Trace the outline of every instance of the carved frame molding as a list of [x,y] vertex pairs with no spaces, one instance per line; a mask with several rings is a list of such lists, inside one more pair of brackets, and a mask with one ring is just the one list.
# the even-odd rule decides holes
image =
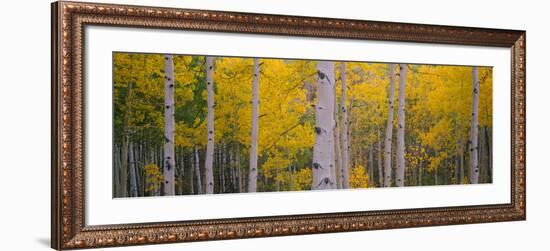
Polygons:
[[[525,150],[526,146],[526,87],[526,35],[524,31],[367,21],[228,12],[73,2],[54,2],[52,6],[52,133],[52,171],[51,175],[52,203],[52,248],[59,249],[92,248],[99,247],[260,237],[414,227],[521,220],[526,220]],[[226,219],[92,226],[85,226],[84,179],[84,119],[84,58],[84,29],[86,25],[98,25],[242,33],[252,33],[330,38],[355,39],[505,47],[511,49],[512,112],[511,149],[512,177],[511,203],[507,204],[354,212]]]

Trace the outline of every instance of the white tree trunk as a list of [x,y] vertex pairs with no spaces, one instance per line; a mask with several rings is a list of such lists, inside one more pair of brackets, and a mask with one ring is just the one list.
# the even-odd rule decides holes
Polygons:
[[214,188],[213,174],[214,142],[214,111],[215,107],[214,102],[214,97],[213,66],[213,57],[206,57],[206,66],[207,94],[207,107],[208,111],[207,114],[207,143],[205,161],[205,176],[206,194],[213,194]]
[[398,95],[399,104],[398,105],[398,119],[397,142],[397,161],[396,186],[400,187],[404,186],[405,178],[405,140],[404,136],[405,130],[405,84],[407,76],[407,64],[400,64],[399,86]]
[[218,187],[219,185],[219,192],[222,193],[225,191],[225,179],[226,179],[225,175],[226,161],[226,157],[225,153],[226,147],[225,143],[221,143],[220,147],[218,148],[219,156],[219,165],[218,170],[219,168],[219,173],[220,181]]
[[174,78],[173,57],[172,55],[165,55],[164,58],[165,83],[164,88],[164,102],[165,106],[164,115],[164,166],[163,170],[164,182],[164,195],[175,195],[175,191],[174,172],[176,165],[175,161],[174,148],[175,147],[174,142],[175,122],[174,115],[175,106],[174,97],[175,82]]
[[131,142],[129,145],[129,162],[130,182],[130,196],[133,197],[138,197],[137,180],[136,169],[134,151],[133,145]]
[[236,163],[237,173],[238,191],[239,193],[243,192],[243,178],[241,174],[241,168],[240,151],[240,147],[238,142],[236,148]]
[[252,113],[251,136],[249,164],[248,188],[248,192],[257,192],[257,173],[258,151],[258,121],[259,99],[259,76],[260,72],[259,59],[254,57],[254,64],[252,90]]
[[113,147],[113,175],[113,197],[118,197],[118,196],[120,189],[120,172],[121,165],[120,148],[118,144],[114,144]]
[[331,180],[331,169],[334,146],[333,128],[334,124],[334,86],[335,82],[334,73],[334,62],[324,61],[318,61],[316,66],[318,77],[318,82],[316,94],[317,100],[315,107],[315,120],[316,122],[314,131],[315,139],[313,154],[312,173],[313,177],[312,186],[312,190],[331,189],[335,180]]
[[125,106],[126,110],[124,114],[123,125],[123,140],[121,154],[121,170],[119,192],[119,197],[127,197],[127,192],[128,160],[129,138],[129,130],[128,126],[129,122],[129,118],[131,110],[131,101],[133,86],[133,82],[128,82],[127,85]]
[[346,101],[347,97],[346,68],[346,63],[341,63],[341,81],[342,88],[340,104],[342,110],[341,123],[341,136],[342,146],[341,144],[342,150],[342,161],[340,173],[342,181],[342,189],[349,189],[349,153],[348,136],[348,132],[347,107]]
[[340,121],[338,119],[338,107],[336,91],[335,89],[334,102],[334,122],[335,120],[334,133],[335,150],[334,152],[335,156],[334,159],[335,165],[331,169],[331,179],[337,183],[336,188],[341,189],[343,188],[342,178],[339,177],[339,173],[341,172],[342,168],[342,151],[340,141],[340,128],[346,125],[340,125]]
[[349,100],[349,103],[347,111],[348,116],[347,121],[347,126],[346,124],[347,129],[348,153],[348,162],[350,167],[354,167],[356,162],[354,161],[356,161],[353,157],[353,150],[354,152],[352,136],[353,136],[353,122],[352,124],[353,118],[353,110],[354,96],[352,95]]
[[199,156],[198,147],[196,146],[194,146],[194,163],[195,173],[197,181],[196,185],[197,187],[197,192],[198,194],[202,194],[202,185],[200,167],[200,160]]
[[381,188],[383,186],[384,178],[383,170],[382,157],[382,153],[380,131],[380,127],[381,126],[377,125],[377,156],[378,162],[377,160],[378,172],[378,184]]
[[231,171],[232,177],[231,175],[232,185],[232,190],[233,192],[237,192],[237,167],[238,167],[236,159],[237,152],[236,149],[231,149],[231,153],[230,151],[231,157]]
[[374,144],[372,144],[368,146],[368,166],[367,170],[368,176],[368,184],[370,185],[374,183],[374,167],[373,148]]
[[388,104],[388,114],[385,141],[384,156],[385,154],[384,163],[384,187],[391,187],[391,181],[392,171],[391,167],[392,147],[393,120],[394,106],[394,101],[395,79],[395,65],[390,63],[390,85],[388,99],[389,99]]
[[478,150],[478,115],[479,93],[479,82],[478,71],[477,67],[473,67],[472,71],[473,81],[472,111],[471,135],[470,158],[471,163],[470,164],[470,184],[477,184],[478,182],[479,173]]

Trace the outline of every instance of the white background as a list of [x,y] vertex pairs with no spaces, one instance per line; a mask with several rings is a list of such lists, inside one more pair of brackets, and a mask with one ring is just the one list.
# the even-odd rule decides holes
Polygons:
[[[250,0],[216,1],[212,0],[164,1],[120,1],[120,3],[175,6],[193,8],[348,18],[390,21],[523,29],[528,31],[527,111],[529,115],[527,128],[528,192],[528,220],[524,222],[499,223],[346,233],[239,240],[119,248],[119,250],[273,250],[307,248],[312,250],[373,249],[441,250],[490,249],[508,250],[537,249],[545,250],[548,246],[547,242],[550,206],[548,198],[548,179],[550,172],[547,161],[549,136],[547,128],[549,100],[547,96],[550,91],[544,68],[550,56],[548,52],[547,7],[533,2],[479,1],[412,1],[400,0],[371,2],[344,0],[336,1]],[[0,138],[0,189],[3,198],[0,212],[1,250],[49,250],[50,202],[49,180],[50,174],[50,111],[50,42],[49,3],[45,1],[11,1],[4,4],[1,17],[0,90],[1,123]]]
[[[86,28],[85,35],[85,90],[87,103],[86,108],[86,167],[86,225],[99,225],[141,222],[151,222],[259,216],[283,215],[414,208],[510,203],[510,49],[464,46],[455,46],[369,41],[306,38],[258,35],[226,34],[201,32],[152,30],[94,26]],[[112,110],[112,73],[112,52],[122,50],[142,52],[168,52],[177,54],[220,55],[343,60],[360,61],[421,63],[427,64],[478,65],[493,65],[493,114],[494,155],[499,157],[494,160],[493,183],[463,186],[439,186],[369,189],[270,193],[232,194],[201,196],[151,197],[136,199],[112,199],[112,186],[106,185],[112,178],[112,116],[107,116]]]

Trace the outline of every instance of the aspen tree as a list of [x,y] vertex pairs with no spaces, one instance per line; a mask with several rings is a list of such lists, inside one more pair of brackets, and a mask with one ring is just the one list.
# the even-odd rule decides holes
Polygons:
[[249,171],[248,188],[248,192],[257,192],[257,173],[258,151],[258,121],[259,99],[259,76],[260,72],[259,59],[254,57],[254,65],[252,87],[252,117],[251,119],[252,123],[250,135],[251,135],[250,140],[251,140],[250,145]]
[[397,140],[397,152],[396,185],[400,187],[404,186],[405,178],[405,84],[407,76],[407,64],[400,64],[399,84],[398,97],[398,117]]
[[314,142],[312,170],[313,179],[311,190],[331,189],[333,182],[330,171],[331,169],[334,146],[333,128],[334,122],[334,87],[335,82],[334,73],[334,62],[326,61],[318,61],[316,66],[318,81],[316,91],[317,101],[315,105],[315,115]]
[[206,65],[207,97],[207,143],[205,161],[205,190],[206,194],[213,194],[214,188],[213,172],[214,146],[214,112],[215,108],[214,99],[214,90],[213,73],[214,69],[213,61],[214,61],[212,57],[206,57]]
[[174,72],[173,55],[164,55],[164,70],[165,74],[164,85],[164,137],[164,166],[163,170],[164,178],[164,195],[175,195],[175,168],[176,166],[174,150],[175,144],[174,145],[175,123],[174,112],[175,108],[174,95],[175,85]]
[[392,149],[392,145],[393,135],[392,137],[393,129],[393,124],[394,102],[395,80],[395,65],[390,63],[390,85],[388,97],[388,113],[386,130],[385,137],[385,146],[384,151],[385,155],[384,162],[384,187],[391,187],[391,178],[392,172],[391,165]]

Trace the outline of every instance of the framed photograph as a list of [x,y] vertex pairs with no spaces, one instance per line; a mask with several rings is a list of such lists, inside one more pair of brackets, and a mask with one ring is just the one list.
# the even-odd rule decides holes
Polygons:
[[52,10],[52,248],[71,249],[353,231],[522,220],[526,219],[525,149],[526,31],[355,20],[71,2],[54,2]]

